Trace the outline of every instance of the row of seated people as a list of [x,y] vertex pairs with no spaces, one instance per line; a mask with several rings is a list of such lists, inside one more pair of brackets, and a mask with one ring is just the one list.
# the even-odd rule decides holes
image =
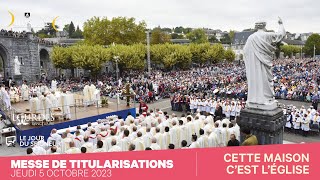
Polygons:
[[156,113],[152,111],[139,115],[135,118],[129,113],[125,120],[120,117],[115,117],[97,121],[97,122],[61,130],[52,129],[50,136],[47,141],[40,141],[33,147],[27,148],[27,154],[33,155],[56,154],[68,154],[86,152],[86,153],[97,152],[105,152],[128,151],[133,150],[137,151],[146,150],[158,150],[175,149],[196,148],[223,147],[228,145],[239,145],[240,133],[240,128],[235,122],[228,119],[219,120],[215,121],[211,115],[207,116],[201,113],[196,114],[194,117],[190,114],[184,115],[177,117],[174,113],[170,116],[165,112],[156,109]]

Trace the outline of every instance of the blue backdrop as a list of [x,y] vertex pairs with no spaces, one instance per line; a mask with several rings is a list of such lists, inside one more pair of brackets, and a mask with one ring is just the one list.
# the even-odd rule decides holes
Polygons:
[[27,140],[30,136],[44,136],[45,141],[50,135],[52,128],[59,129],[57,130],[62,129],[79,125],[86,124],[89,122],[95,122],[99,119],[103,119],[107,116],[110,116],[115,115],[120,116],[125,119],[127,116],[129,112],[130,112],[132,116],[136,117],[136,112],[135,108],[131,108],[131,109],[113,112],[89,117],[76,120],[65,122],[52,125],[49,125],[31,129],[25,130],[21,130],[17,127],[15,127],[16,129],[17,141],[20,145],[20,137],[26,136]]

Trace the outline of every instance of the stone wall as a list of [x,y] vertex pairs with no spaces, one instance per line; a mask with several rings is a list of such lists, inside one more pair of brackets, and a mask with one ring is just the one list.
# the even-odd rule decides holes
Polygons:
[[[32,82],[37,81],[41,78],[40,57],[40,48],[45,49],[50,55],[51,49],[52,51],[52,46],[41,45],[35,40],[27,36],[22,37],[18,37],[0,36],[0,47],[3,51],[0,52],[6,53],[1,55],[4,57],[4,68],[5,78],[11,77],[15,80],[20,84],[23,80],[27,80],[28,82]],[[21,63],[22,63],[20,67],[21,76],[16,76],[14,73],[14,60],[15,56],[18,56]],[[50,59],[47,60],[48,66],[47,64],[48,70],[45,71],[49,74],[47,77],[52,78],[56,75],[56,71]]]

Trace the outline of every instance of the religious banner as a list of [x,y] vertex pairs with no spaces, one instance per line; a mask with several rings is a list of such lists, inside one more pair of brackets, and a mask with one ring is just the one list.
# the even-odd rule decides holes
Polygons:
[[27,178],[38,179],[42,178],[49,179],[87,179],[96,178],[129,179],[150,179],[154,180],[159,179],[185,179],[235,179],[239,180],[243,179],[247,180],[254,179],[288,179],[292,180],[305,178],[312,179],[318,179],[320,163],[320,155],[318,152],[320,146],[319,142],[312,144],[296,144],[225,148],[195,149],[174,150],[152,151],[118,152],[120,153],[92,153],[86,154],[64,155],[31,156],[11,157],[1,157],[0,159],[2,166],[0,169],[1,179],[6,179]]

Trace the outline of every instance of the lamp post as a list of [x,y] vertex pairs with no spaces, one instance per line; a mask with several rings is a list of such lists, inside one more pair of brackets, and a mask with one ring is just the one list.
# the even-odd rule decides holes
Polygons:
[[314,46],[313,59],[315,59],[315,52],[316,48],[314,44]]
[[[119,79],[119,71],[118,64],[119,56],[115,56],[113,57],[116,63],[116,78],[118,82]],[[113,41],[112,46],[115,46],[115,44]]]
[[119,71],[118,64],[119,56],[114,56],[114,57],[116,64],[116,78],[118,82],[119,79]]
[[302,46],[299,48],[301,48],[300,57],[301,61],[302,59]]
[[151,70],[150,55],[150,31],[148,30],[146,31],[147,37],[147,60],[148,74],[149,76],[151,74]]

